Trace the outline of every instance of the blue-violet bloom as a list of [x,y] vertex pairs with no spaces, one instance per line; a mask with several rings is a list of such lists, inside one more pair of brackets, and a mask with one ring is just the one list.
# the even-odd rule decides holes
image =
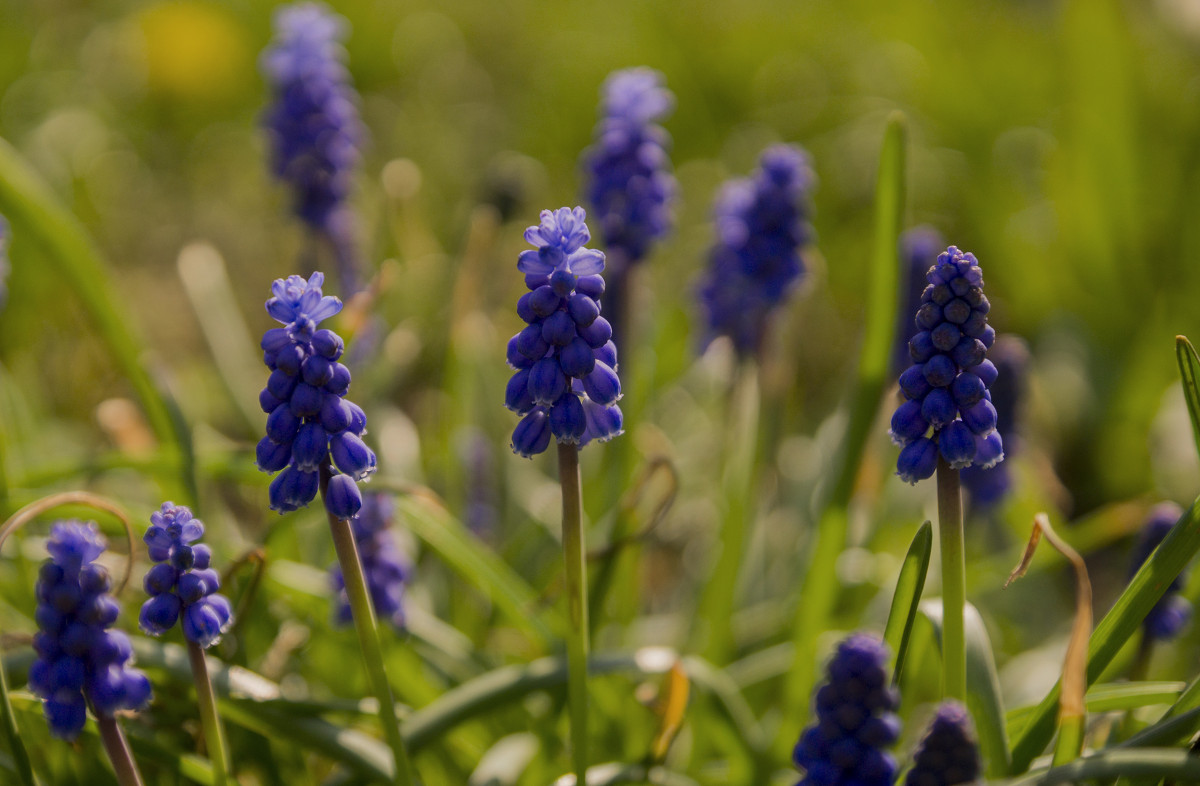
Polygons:
[[[357,518],[350,521],[373,606],[379,617],[390,621],[395,628],[404,629],[405,617],[403,603],[406,585],[412,578],[412,564],[399,548],[392,525],[395,515],[395,504],[393,498],[383,493],[368,493],[363,496],[363,506]],[[352,611],[345,589],[344,577],[340,565],[334,564],[330,570],[332,586],[338,595],[336,619],[339,624],[349,625],[353,620]]]
[[[1177,637],[1192,617],[1192,607],[1188,600],[1179,595],[1188,579],[1185,572],[1173,578],[1162,596],[1143,620],[1145,635],[1153,640],[1169,640]],[[1150,511],[1134,546],[1130,572],[1131,579],[1166,537],[1185,512],[1174,502],[1165,502],[1157,505]]]
[[986,321],[990,305],[983,293],[983,275],[975,256],[950,245],[925,275],[928,282],[914,320],[917,331],[908,344],[912,364],[900,377],[900,388],[906,400],[896,409],[891,422],[891,436],[901,447],[896,473],[909,484],[934,475],[940,454],[952,470],[974,465],[987,469],[1003,459],[1003,443],[996,429],[997,415],[988,389],[997,379],[997,369],[985,356],[995,339],[995,332]]
[[[256,455],[258,467],[268,473],[280,472],[270,485],[270,508],[283,514],[307,506],[317,495],[322,470],[331,473],[324,499],[326,510],[341,519],[353,519],[363,503],[357,482],[366,480],[376,469],[376,454],[362,441],[367,419],[362,409],[345,398],[351,381],[349,369],[338,361],[344,350],[343,340],[333,331],[316,327],[320,322],[338,313],[343,306],[339,298],[322,295],[323,274],[315,271],[307,281],[296,275],[274,281],[266,309],[271,316],[286,327],[269,329],[263,336],[264,362],[271,371],[266,387],[260,394],[260,407],[268,414],[265,437],[257,444]],[[331,460],[340,472],[332,475]]]
[[911,335],[912,316],[921,306],[921,295],[927,283],[926,274],[946,245],[939,231],[929,225],[921,225],[905,231],[899,238],[900,284],[903,289],[904,300],[897,314],[897,325],[892,365],[892,372],[896,377],[911,364],[907,342]]
[[707,323],[707,341],[722,335],[730,337],[739,355],[755,355],[761,348],[770,314],[782,304],[805,270],[800,252],[813,238],[809,197],[816,180],[806,152],[796,146],[774,145],[762,153],[758,170],[749,178],[731,181],[723,187],[714,206],[717,242],[710,253],[710,265],[698,292]]
[[29,688],[44,701],[44,712],[53,736],[73,741],[84,726],[88,704],[98,715],[111,716],[119,711],[141,709],[151,700],[151,685],[143,672],[132,667],[133,652],[129,638],[121,631],[111,629],[121,610],[111,591],[111,581],[106,569],[94,561],[105,550],[105,542],[93,522],[65,521],[54,525],[47,546],[51,558],[42,565],[36,585],[37,608],[35,616],[39,629],[32,642],[37,656],[29,672]]
[[[997,338],[995,344],[988,351],[989,359],[997,370],[997,378],[988,391],[997,413],[996,430],[1002,440],[1006,459],[1010,459],[1017,454],[1020,447],[1018,436],[1019,411],[1025,400],[1025,389],[1030,361],[1030,351],[1025,341],[1017,336],[1006,334]],[[971,505],[984,511],[998,505],[1011,491],[1013,481],[1008,460],[988,468],[975,465],[964,468],[960,475],[963,487],[967,491]]]
[[195,543],[204,533],[204,524],[185,506],[177,506],[168,501],[151,515],[151,524],[144,537],[150,559],[156,563],[144,577],[144,589],[150,597],[142,606],[139,621],[142,631],[154,637],[168,632],[180,619],[185,638],[205,649],[217,643],[233,622],[232,608],[227,598],[217,592],[220,587],[220,576],[211,566],[211,550],[207,545]]
[[600,298],[604,290],[604,254],[584,246],[590,238],[584,209],[563,207],[555,211],[542,210],[540,224],[527,228],[524,237],[535,249],[522,252],[517,265],[530,291],[519,299],[516,312],[528,324],[508,342],[507,361],[515,371],[506,388],[505,405],[523,417],[513,432],[512,449],[526,458],[546,451],[552,435],[559,443],[585,445],[592,440],[607,441],[623,432],[622,412],[616,404],[621,395],[611,326],[600,313]]
[[895,711],[899,704],[899,692],[890,684],[887,647],[882,641],[868,634],[856,633],[842,641],[827,666],[827,681],[819,687],[814,696],[815,722],[803,731],[793,753],[794,764],[805,772],[798,786],[891,786],[897,774],[897,763],[885,749],[893,745],[899,737],[901,726]]
[[607,78],[602,88],[601,118],[595,132],[595,143],[583,154],[588,180],[587,195],[594,224],[598,223],[600,237],[607,250],[610,277],[623,273],[626,264],[635,264],[645,257],[651,244],[669,231],[672,221],[670,205],[676,189],[667,150],[671,139],[659,124],[674,108],[674,96],[665,88],[663,74],[651,69],[642,67],[616,71]]
[[263,122],[271,138],[272,173],[292,188],[295,214],[318,234],[331,240],[348,292],[357,289],[354,254],[351,245],[350,215],[347,204],[364,134],[357,109],[358,98],[345,65],[346,54],[342,44],[348,26],[346,20],[321,3],[303,2],[277,8],[273,20],[275,39],[261,57],[261,69],[268,80],[274,100]]
[[914,765],[905,778],[905,786],[958,786],[976,783],[981,776],[982,767],[978,745],[969,713],[963,705],[953,700],[948,700],[940,705],[914,756]]

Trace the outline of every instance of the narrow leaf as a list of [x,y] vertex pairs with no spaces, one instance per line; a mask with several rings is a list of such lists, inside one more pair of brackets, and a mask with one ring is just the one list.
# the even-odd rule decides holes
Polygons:
[[1007,786],[1049,786],[1053,784],[1074,784],[1097,781],[1106,782],[1121,777],[1158,779],[1173,778],[1182,783],[1200,783],[1200,758],[1189,754],[1187,750],[1154,748],[1134,750],[1114,748],[1047,770],[1035,772],[1016,780],[1007,782]]
[[[1087,680],[1089,684],[1096,680],[1123,646],[1137,631],[1143,620],[1171,583],[1200,549],[1200,505],[1194,503],[1138,571],[1111,609],[1097,625],[1090,641],[1087,666]],[[1027,769],[1034,758],[1042,753],[1054,734],[1054,723],[1060,688],[1057,684],[1037,707],[1013,746],[1013,769],[1019,772]]]
[[888,378],[889,362],[894,336],[899,290],[898,240],[904,214],[907,124],[903,115],[895,112],[888,120],[881,151],[875,192],[874,225],[869,268],[862,273],[868,287],[863,314],[865,329],[846,430],[828,482],[829,494],[821,503],[815,543],[802,586],[792,601],[796,615],[793,631],[795,658],[786,686],[786,711],[776,739],[780,751],[790,750],[800,730],[817,671],[816,642],[834,606],[839,588],[834,565],[845,544],[848,521],[846,512],[864,452]]
[[1197,377],[1200,373],[1200,357],[1192,344],[1185,336],[1179,335],[1176,339],[1176,354],[1182,383],[1182,387],[1190,418],[1198,455],[1200,455],[1200,382]]
[[900,570],[883,638],[889,646],[893,659],[892,678],[894,683],[899,681],[913,625],[924,586],[930,561],[932,545],[932,527],[930,521],[925,521],[918,530],[911,543]]
[[667,674],[657,704],[656,713],[659,717],[659,728],[652,742],[650,754],[652,761],[661,763],[665,758],[671,744],[681,728],[688,703],[690,689],[687,675],[680,663],[675,663]]
[[[964,620],[966,652],[967,704],[976,726],[987,775],[991,778],[1002,777],[1012,771],[1010,766],[1005,718],[998,676],[987,631],[977,609],[969,602],[964,605]],[[940,599],[921,602],[918,609],[931,623],[938,638],[942,635],[943,612]]]
[[[1182,682],[1166,681],[1142,681],[1144,682],[1108,683],[1093,686],[1087,693],[1085,700],[1086,708],[1089,713],[1098,713],[1114,711],[1125,711],[1155,705],[1170,705],[1182,696],[1186,684]],[[1034,713],[1036,706],[1028,706],[1009,711],[1007,715],[1007,724],[1010,735],[1017,733]]]

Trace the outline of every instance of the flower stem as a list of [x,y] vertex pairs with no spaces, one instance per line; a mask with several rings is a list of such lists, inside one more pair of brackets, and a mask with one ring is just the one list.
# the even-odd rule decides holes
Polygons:
[[[391,689],[385,670],[377,620],[353,534],[349,521],[327,514],[338,560],[343,573],[345,587],[372,693],[378,702],[380,722],[395,760],[394,783],[400,786],[411,786],[414,782],[409,758],[400,730]],[[330,475],[329,464],[323,464],[320,469],[320,483],[323,499]]]
[[0,664],[0,718],[12,757],[23,786],[35,786],[36,783],[28,753],[20,736],[20,731],[10,702],[7,684],[7,678],[2,664]]
[[963,518],[959,471],[954,469],[939,455],[937,471],[937,492],[941,557],[943,610],[943,646],[944,696],[966,703],[966,669],[964,615],[966,574],[965,566]]
[[118,783],[122,786],[143,786],[143,782],[127,742],[115,718],[111,716],[97,713],[96,718],[102,742],[108,756],[113,766]]
[[214,786],[226,786],[230,778],[231,766],[223,731],[218,714],[215,694],[208,671],[204,652],[197,643],[188,641],[187,648],[195,688],[202,727],[209,758],[213,768]]
[[587,590],[585,556],[583,541],[581,480],[577,445],[559,443],[558,448],[558,460],[563,506],[562,541],[564,554],[566,587],[570,626],[567,641],[568,669],[568,691],[573,765],[578,786],[586,785],[588,700],[587,687],[587,660],[589,647]]

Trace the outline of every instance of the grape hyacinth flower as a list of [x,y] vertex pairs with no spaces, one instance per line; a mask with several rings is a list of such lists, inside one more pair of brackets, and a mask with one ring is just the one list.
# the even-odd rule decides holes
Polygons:
[[816,721],[804,730],[793,752],[793,763],[806,772],[797,786],[892,786],[897,773],[896,760],[884,750],[896,742],[900,732],[900,721],[895,712],[899,704],[899,695],[888,679],[888,649],[882,641],[868,634],[855,633],[841,642],[827,667],[827,681],[815,692],[814,703]]
[[[375,612],[399,630],[405,627],[403,601],[405,586],[411,578],[412,565],[398,547],[394,532],[391,528],[395,513],[395,504],[392,498],[382,493],[369,493],[364,495],[362,508],[358,516],[351,524]],[[341,624],[351,624],[353,617],[340,565],[335,564],[331,569],[331,578],[334,590],[338,593],[337,622]]]
[[897,377],[911,362],[908,345],[912,315],[921,307],[921,294],[927,283],[925,276],[931,266],[935,264],[939,252],[946,247],[940,232],[933,227],[922,225],[907,230],[900,237],[899,246],[901,287],[908,287],[904,292],[904,300],[897,317],[896,344],[894,350],[892,365],[893,372]]
[[[1163,641],[1175,638],[1187,624],[1192,614],[1191,603],[1179,594],[1187,581],[1186,574],[1180,573],[1170,584],[1162,596],[1143,620],[1145,635],[1150,640]],[[1172,502],[1165,502],[1157,505],[1152,509],[1142,527],[1134,548],[1130,571],[1131,578],[1166,537],[1184,512],[1181,507]]]
[[229,601],[216,591],[220,588],[220,577],[211,566],[211,551],[207,545],[193,543],[204,534],[204,524],[186,507],[164,502],[160,510],[151,515],[151,524],[144,537],[150,559],[156,563],[145,576],[144,587],[150,598],[143,604],[139,619],[141,629],[150,636],[162,636],[180,620],[185,639],[206,649],[217,643],[232,623],[232,611]]
[[812,240],[809,195],[816,182],[807,153],[797,146],[775,145],[762,152],[759,168],[752,177],[728,182],[719,193],[715,208],[717,242],[710,254],[710,265],[699,292],[707,324],[707,342],[720,335],[729,336],[740,356],[755,355],[761,348],[769,315],[781,304],[805,271],[800,250]]
[[[988,353],[989,359],[997,370],[997,379],[989,389],[991,400],[997,412],[996,429],[1002,440],[1006,459],[1012,459],[1019,447],[1017,430],[1018,412],[1023,400],[1030,359],[1029,346],[1019,337],[1007,334],[998,338]],[[1008,460],[986,469],[973,465],[962,470],[961,479],[973,506],[983,509],[993,508],[1006,497],[1013,485]]]
[[271,508],[283,514],[307,506],[316,496],[320,485],[319,470],[329,467],[330,459],[340,472],[331,476],[323,499],[328,512],[341,519],[353,519],[363,503],[357,482],[366,480],[376,469],[376,455],[362,440],[367,420],[363,410],[345,398],[352,378],[346,366],[338,362],[343,352],[343,340],[331,330],[316,328],[320,322],[338,313],[343,306],[339,298],[322,295],[323,274],[315,271],[307,281],[296,275],[274,281],[271,298],[265,302],[268,313],[286,327],[269,329],[263,337],[264,362],[271,371],[266,388],[260,394],[260,406],[268,414],[265,437],[257,444],[256,456],[259,469],[278,474],[269,487]]
[[584,246],[590,238],[583,207],[542,210],[540,224],[527,228],[524,237],[535,249],[521,252],[518,266],[530,291],[518,299],[517,313],[528,325],[508,341],[507,362],[515,371],[506,388],[505,405],[523,417],[512,434],[512,450],[527,459],[547,450],[552,436],[561,444],[584,445],[593,440],[606,441],[624,432],[622,414],[616,403],[622,394],[617,372],[617,353],[610,324],[600,313],[600,298],[604,291],[604,254]]
[[322,3],[304,2],[280,7],[272,19],[276,38],[262,56],[261,69],[269,82],[274,101],[263,120],[271,140],[273,174],[292,188],[294,213],[317,235],[328,239],[335,251],[346,292],[358,290],[356,263],[351,241],[351,218],[347,205],[363,135],[357,105],[358,99],[345,64],[346,55],[341,43],[348,23]]
[[963,705],[954,701],[947,701],[940,705],[914,757],[914,765],[905,778],[905,786],[957,786],[976,783],[981,778],[981,759],[969,712]]
[[940,455],[953,470],[975,465],[986,469],[1003,460],[1003,443],[996,429],[997,414],[988,389],[997,378],[997,367],[984,356],[995,340],[995,332],[986,321],[990,305],[983,291],[983,274],[974,255],[950,246],[926,273],[927,282],[915,320],[917,331],[908,344],[912,364],[900,377],[900,386],[906,401],[898,407],[891,421],[891,436],[901,447],[896,473],[909,484],[933,476]]
[[44,700],[44,712],[53,736],[74,741],[85,724],[88,705],[100,719],[111,719],[117,711],[141,709],[151,700],[151,685],[143,672],[131,666],[133,654],[130,640],[123,632],[110,629],[119,615],[119,605],[110,593],[111,583],[107,570],[93,561],[105,550],[105,542],[93,522],[65,521],[54,525],[47,547],[52,557],[41,566],[36,587],[37,605],[36,618],[39,629],[33,640],[37,658],[28,672],[30,690]]
[[615,335],[622,337],[628,274],[648,253],[653,242],[666,234],[672,224],[671,205],[676,189],[668,152],[670,137],[659,124],[674,108],[674,95],[665,88],[663,74],[641,66],[612,72],[602,87],[601,118],[595,130],[593,145],[583,154],[587,180],[586,195],[607,254],[609,280],[608,299]]

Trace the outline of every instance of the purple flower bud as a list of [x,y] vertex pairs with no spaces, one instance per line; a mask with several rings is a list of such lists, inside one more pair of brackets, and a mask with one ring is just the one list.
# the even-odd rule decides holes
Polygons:
[[339,474],[330,478],[328,487],[325,494],[325,505],[327,510],[339,519],[352,519],[357,515],[362,504],[362,497],[357,485],[351,476],[344,474]]

